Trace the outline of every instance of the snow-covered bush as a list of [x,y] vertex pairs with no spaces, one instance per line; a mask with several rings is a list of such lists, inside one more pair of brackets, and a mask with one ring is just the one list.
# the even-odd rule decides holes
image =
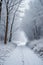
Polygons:
[[26,43],[26,46],[33,50],[33,51],[41,57],[42,57],[43,60],[43,37],[42,39],[31,41],[29,44],[29,41],[27,45]]

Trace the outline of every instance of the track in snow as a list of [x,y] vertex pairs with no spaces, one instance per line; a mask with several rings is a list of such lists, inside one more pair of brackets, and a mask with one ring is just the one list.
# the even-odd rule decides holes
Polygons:
[[14,50],[16,51],[13,51],[11,55],[6,61],[4,64],[5,65],[43,65],[43,61],[35,54],[33,53],[35,52],[33,52],[28,48],[25,46],[20,46],[22,47],[18,47]]

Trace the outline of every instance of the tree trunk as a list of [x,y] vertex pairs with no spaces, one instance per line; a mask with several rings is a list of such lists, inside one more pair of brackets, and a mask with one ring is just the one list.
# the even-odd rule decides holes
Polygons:
[[14,21],[15,15],[14,13],[13,20],[11,26],[10,33],[9,42],[11,42],[12,36],[12,30]]
[[9,42],[11,42],[12,36],[12,24],[11,26],[10,35]]
[[5,45],[7,43],[7,39],[8,27],[8,7],[7,9],[7,14],[6,25],[5,36],[4,41]]
[[0,17],[1,19],[1,15],[2,5],[2,0],[0,2]]

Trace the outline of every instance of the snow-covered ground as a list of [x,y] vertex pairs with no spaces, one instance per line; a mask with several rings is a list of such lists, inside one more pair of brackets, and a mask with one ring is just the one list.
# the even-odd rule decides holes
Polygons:
[[17,45],[12,43],[7,43],[5,46],[4,43],[0,41],[0,65],[3,65],[7,57],[8,58],[9,57],[11,52],[13,52],[13,49],[14,51]]
[[[43,60],[42,59],[43,59],[43,39],[40,39],[40,40],[35,40],[31,42],[29,41],[28,43],[27,40],[25,39],[26,37],[25,37],[24,32],[23,33],[24,29],[23,29],[23,31],[20,30],[19,32],[17,31],[17,34],[16,35],[13,28],[13,33],[14,33],[13,35],[13,38],[12,38],[14,42],[11,42],[11,43],[7,43],[7,45],[4,45],[4,43],[3,42],[0,42],[0,65],[43,65]],[[24,1],[21,3],[21,5],[20,5],[21,7],[18,10],[23,11],[21,13],[19,12],[20,15],[21,16],[20,20],[17,18],[17,22],[15,26],[18,24],[18,25],[20,25],[20,27],[22,27],[22,25],[20,25],[21,23],[25,24],[24,22],[25,22],[25,20],[24,19],[26,18],[26,24],[28,24],[28,21],[29,21],[34,18],[32,18],[34,16],[32,15],[34,11],[33,11],[34,9],[32,8],[33,10],[31,10],[31,9],[28,4],[29,4],[30,0],[25,0],[25,2]],[[28,27],[30,24],[28,26],[24,27],[24,25],[23,25],[23,28],[25,28],[26,31],[27,31],[27,28],[29,28],[28,34],[31,35],[33,33],[29,34],[30,33],[30,30],[31,30],[30,27]],[[2,31],[4,27],[3,26],[2,27],[0,26],[1,29],[0,31],[1,33],[0,33],[0,36],[2,34]],[[31,10],[32,11],[32,14],[27,16],[28,13]],[[14,41],[15,38],[17,39],[17,41]],[[17,47],[17,45],[19,46]],[[30,50],[29,48],[31,48]],[[26,42],[27,42],[27,45]],[[26,46],[25,46],[26,43]],[[29,17],[31,17],[29,18]],[[30,19],[28,20],[28,19]],[[24,21],[22,22],[22,21]],[[14,28],[16,28],[14,27]],[[20,29],[22,29],[20,28]],[[4,37],[4,36],[2,35]],[[16,37],[14,38],[14,37]],[[20,40],[18,41],[18,40]],[[31,49],[33,49],[31,50]],[[36,52],[34,53],[34,52]],[[34,0],[33,0],[34,1]],[[30,10],[29,9],[30,9]],[[36,10],[35,11],[36,11]],[[28,11],[28,12],[27,11]],[[22,13],[23,12],[23,13]],[[31,12],[30,12],[31,13]],[[18,15],[18,14],[17,15]],[[31,15],[32,15],[32,16]],[[26,17],[25,17],[26,16]],[[2,17],[3,18],[3,17]],[[24,17],[24,18],[23,17]],[[23,18],[23,19],[22,19]],[[3,22],[3,21],[2,22]],[[3,27],[3,28],[2,28]],[[27,27],[27,28],[26,27]],[[4,33],[4,32],[3,32]],[[15,34],[15,35],[14,34]],[[23,42],[24,41],[24,42]],[[40,57],[41,57],[41,58]],[[42,59],[41,59],[42,58]]]
[[38,56],[38,55],[34,53],[31,49],[24,45],[21,45],[17,46],[17,44],[13,43],[7,43],[7,45],[3,45],[5,44],[2,42],[0,42],[0,65],[43,65],[43,60],[39,57]]
[[7,58],[5,63],[3,64],[6,65],[43,65],[43,61],[35,54],[33,53],[35,52],[33,52],[28,48],[25,46],[22,46],[18,47],[11,53],[9,58]]
[[29,42],[27,42],[26,46],[27,46],[33,50],[38,56],[42,58],[43,61],[43,37],[42,39],[36,40]]

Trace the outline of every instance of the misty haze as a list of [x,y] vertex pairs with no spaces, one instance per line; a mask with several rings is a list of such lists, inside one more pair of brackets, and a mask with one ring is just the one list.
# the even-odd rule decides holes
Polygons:
[[0,65],[43,65],[43,0],[0,0]]

